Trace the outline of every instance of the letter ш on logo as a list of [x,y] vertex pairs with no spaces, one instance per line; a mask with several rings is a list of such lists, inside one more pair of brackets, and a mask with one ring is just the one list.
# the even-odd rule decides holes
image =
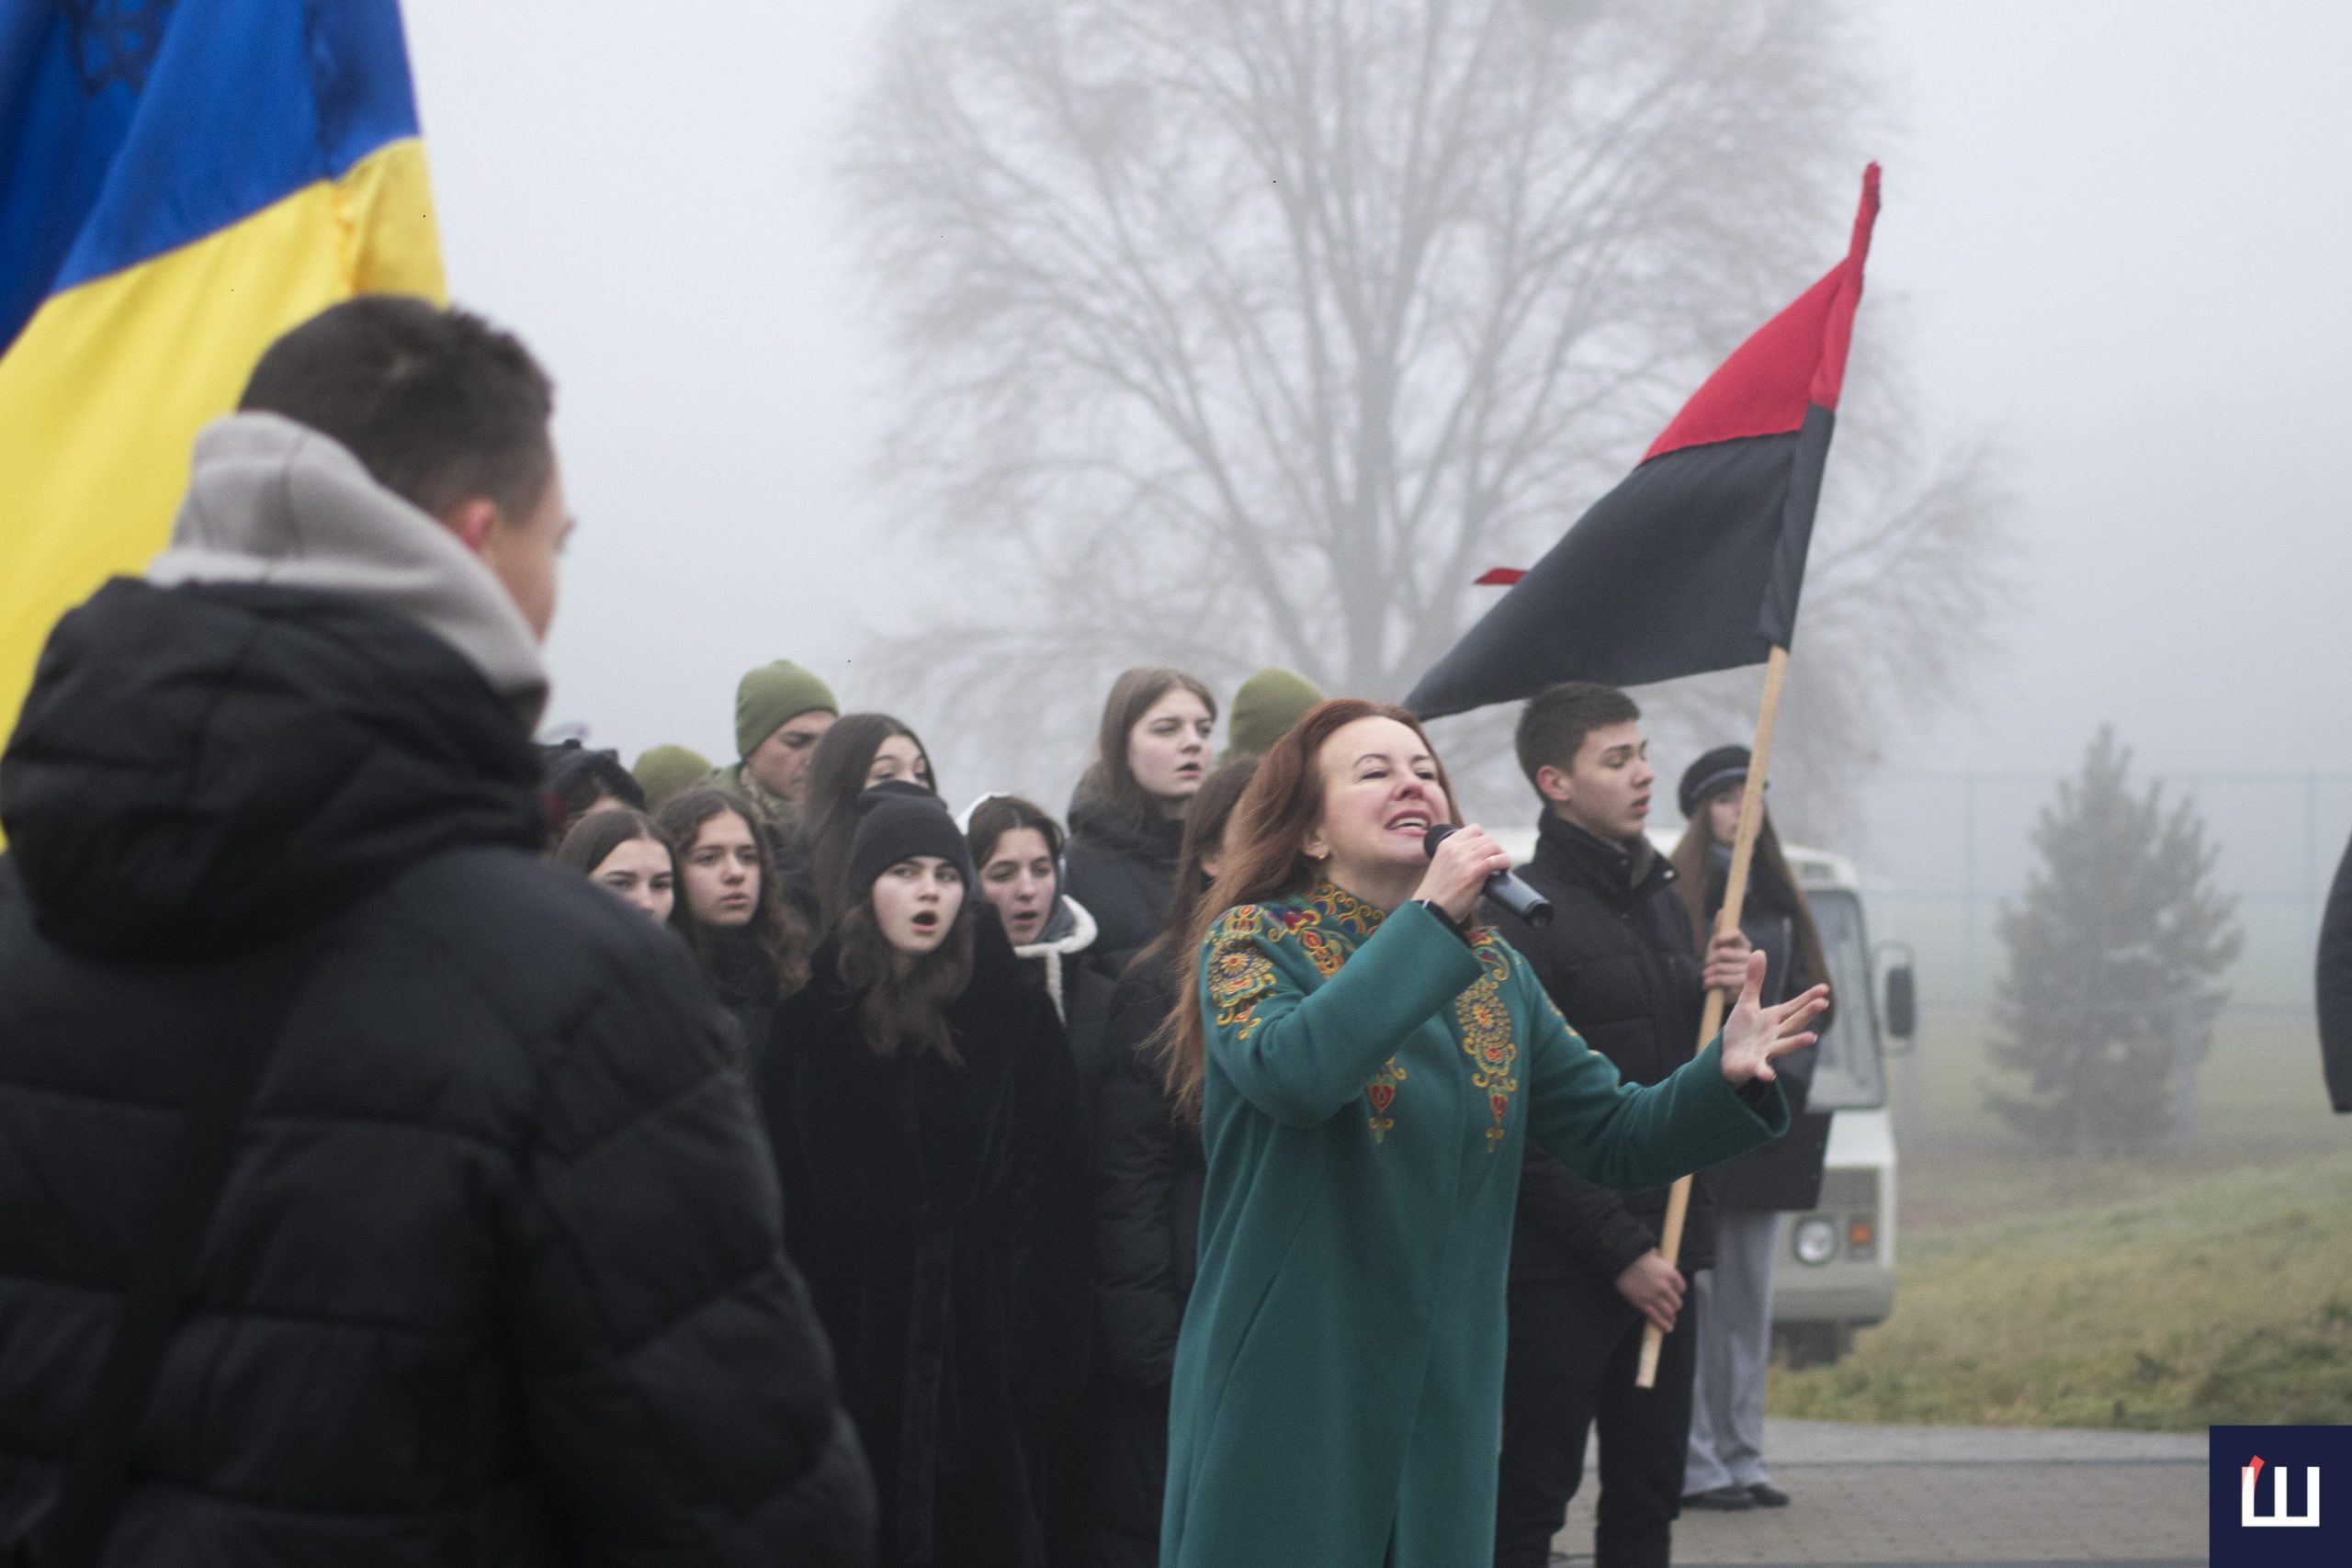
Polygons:
[[2320,1528],[2320,1471],[2318,1466],[2306,1467],[2306,1509],[2300,1515],[2289,1512],[2288,1493],[2289,1467],[2281,1466],[2273,1470],[2273,1507],[2267,1516],[2256,1512],[2256,1483],[2265,1462],[2258,1455],[2241,1470],[2241,1525],[2245,1528]]

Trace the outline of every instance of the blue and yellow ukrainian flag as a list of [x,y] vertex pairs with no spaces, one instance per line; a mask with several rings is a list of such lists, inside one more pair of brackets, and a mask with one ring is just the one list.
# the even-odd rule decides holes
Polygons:
[[445,286],[397,0],[0,0],[0,739],[12,728],[36,658],[55,619],[113,574],[138,570],[164,544],[198,428],[232,406],[259,353],[286,328],[356,292],[406,292],[443,299]]

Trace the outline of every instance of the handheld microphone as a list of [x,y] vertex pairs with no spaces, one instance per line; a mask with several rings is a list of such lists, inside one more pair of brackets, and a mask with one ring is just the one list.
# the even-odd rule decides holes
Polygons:
[[[1549,901],[1514,871],[1507,869],[1488,876],[1483,887],[1484,896],[1536,929],[1549,925],[1555,910]],[[1424,837],[1425,854],[1432,858],[1445,840],[1458,830],[1453,825],[1440,823],[1428,829]]]

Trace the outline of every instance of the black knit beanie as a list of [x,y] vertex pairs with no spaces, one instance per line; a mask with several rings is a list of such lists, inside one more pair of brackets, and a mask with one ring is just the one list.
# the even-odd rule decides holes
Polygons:
[[1701,803],[1721,787],[1735,781],[1744,781],[1749,770],[1751,755],[1747,746],[1729,745],[1711,750],[1692,763],[1682,776],[1678,791],[1678,801],[1684,818],[1691,818]]
[[852,899],[863,898],[876,879],[896,863],[920,856],[936,856],[957,867],[968,890],[977,883],[969,845],[938,796],[919,785],[893,780],[863,790],[858,800],[860,818],[847,866],[847,890]]

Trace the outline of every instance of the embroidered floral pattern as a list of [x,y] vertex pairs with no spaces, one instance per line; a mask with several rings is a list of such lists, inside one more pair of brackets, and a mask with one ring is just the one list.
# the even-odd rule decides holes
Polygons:
[[[1281,979],[1266,947],[1294,942],[1323,978],[1329,978],[1385,919],[1385,912],[1326,881],[1300,899],[1281,904],[1240,906],[1227,911],[1212,929],[1206,960],[1208,994],[1216,1010],[1214,1026],[1247,1042],[1259,1027],[1256,1006],[1277,990]],[[1520,1086],[1514,1071],[1518,1054],[1512,1021],[1501,989],[1510,972],[1509,954],[1491,932],[1481,931],[1473,942],[1481,976],[1455,1000],[1455,1016],[1464,1053],[1472,1059],[1472,1086],[1486,1096],[1494,1124],[1485,1130],[1489,1153],[1505,1141],[1510,1103]],[[1408,1073],[1392,1057],[1365,1084],[1368,1126],[1376,1144],[1395,1128],[1393,1107]]]
[[1327,882],[1317,886],[1308,897],[1308,908],[1290,910],[1292,931],[1321,977],[1332,976],[1363,939],[1376,929],[1385,913]]
[[1241,906],[1228,911],[1217,921],[1209,940],[1207,988],[1216,1010],[1215,1028],[1235,1030],[1237,1039],[1247,1041],[1255,1032],[1260,1021],[1255,1016],[1255,1006],[1277,989],[1279,977],[1274,965],[1260,948],[1257,938],[1268,931],[1260,906]]
[[1386,1134],[1394,1128],[1394,1118],[1387,1113],[1394,1102],[1397,1088],[1409,1075],[1392,1058],[1367,1082],[1366,1094],[1370,1105],[1369,1126],[1375,1144],[1383,1142]]
[[1501,993],[1502,982],[1510,976],[1509,958],[1490,932],[1481,931],[1473,945],[1481,971],[1479,980],[1456,998],[1455,1010],[1464,1050],[1473,1062],[1472,1085],[1486,1094],[1494,1122],[1485,1131],[1490,1153],[1499,1148],[1507,1134],[1507,1113],[1519,1084],[1514,1073],[1517,1053],[1511,1017]]
[[1321,883],[1306,896],[1306,900],[1320,922],[1359,941],[1373,934],[1385,918],[1385,912],[1376,906],[1365,902],[1329,881]]

